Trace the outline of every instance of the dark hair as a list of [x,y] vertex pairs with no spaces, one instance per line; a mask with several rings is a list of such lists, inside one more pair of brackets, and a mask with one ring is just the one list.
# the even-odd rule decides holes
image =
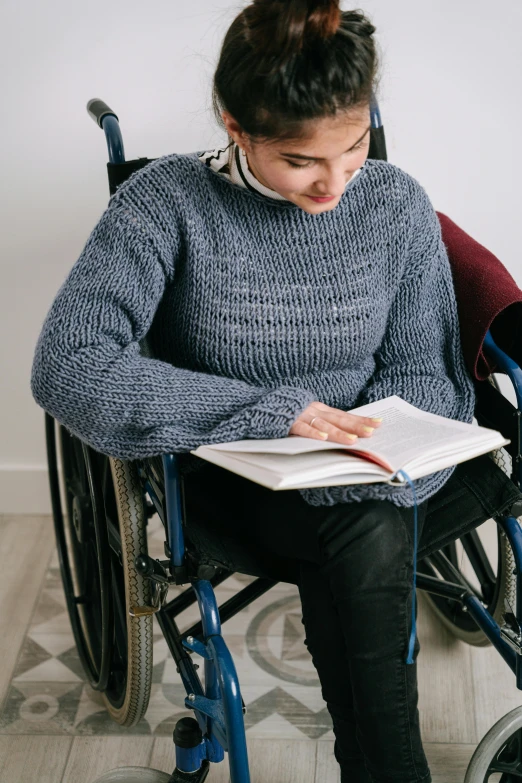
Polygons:
[[340,11],[339,0],[253,0],[233,21],[224,38],[213,82],[213,108],[218,124],[224,128],[221,111],[229,112],[253,141],[271,141],[303,138],[307,134],[306,122],[337,114],[369,103],[375,86],[378,63],[373,34],[376,29],[361,11]]

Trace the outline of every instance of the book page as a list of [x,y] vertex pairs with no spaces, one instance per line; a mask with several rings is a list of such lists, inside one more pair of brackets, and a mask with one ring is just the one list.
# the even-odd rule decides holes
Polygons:
[[377,482],[388,480],[390,473],[379,466],[348,453],[344,450],[286,455],[270,453],[243,453],[217,450],[210,447],[200,446],[198,450],[198,456],[235,473],[274,490]]
[[370,404],[349,411],[358,415],[384,418],[381,426],[375,430],[370,439],[361,439],[352,446],[351,451],[370,450],[388,464],[394,472],[413,461],[423,462],[426,454],[435,457],[442,455],[446,456],[465,447],[473,452],[473,448],[478,443],[493,447],[496,442],[506,442],[497,431],[458,421],[420,410],[395,395],[387,400]]
[[236,453],[231,454],[235,460],[247,463],[266,470],[275,477],[281,480],[280,486],[285,486],[288,479],[293,487],[296,483],[300,484],[311,479],[318,480],[343,474],[362,473],[369,477],[376,475],[380,481],[386,479],[390,476],[387,471],[375,463],[369,462],[343,450],[333,450],[319,455],[313,452],[295,455],[288,455],[257,453],[242,454]]
[[[422,442],[432,448],[440,444],[446,451],[449,441],[456,435],[461,438],[462,432],[455,433],[455,430],[443,422],[435,422],[423,420],[399,409],[395,405],[378,409],[377,415],[383,418],[382,424],[372,435],[370,444],[366,438],[353,445],[355,449],[363,448],[369,448],[391,463],[401,464],[419,454],[419,443]],[[466,437],[470,434],[466,432]]]

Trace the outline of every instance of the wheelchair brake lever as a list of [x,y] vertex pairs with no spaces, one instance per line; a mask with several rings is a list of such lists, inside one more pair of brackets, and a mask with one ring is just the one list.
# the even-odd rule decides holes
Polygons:
[[[522,636],[515,631],[510,625],[505,625],[500,628],[500,637],[506,641],[509,645],[518,655],[522,655]],[[503,616],[507,619],[507,614]]]
[[505,624],[500,627],[500,635],[511,647],[518,655],[522,655],[522,630],[514,613],[507,597],[504,598],[504,607],[505,611],[502,614],[502,618]]
[[169,575],[163,564],[158,559],[154,560],[147,555],[141,554],[135,558],[135,567],[138,573],[154,582],[165,583],[169,583]]
[[162,608],[166,601],[170,582],[170,578],[162,563],[158,560],[154,560],[147,555],[140,554],[135,559],[135,566],[137,571],[145,578],[150,580],[152,584],[152,588],[151,605],[138,606],[134,606],[129,609],[129,615],[133,617],[142,617],[152,615],[156,613]]

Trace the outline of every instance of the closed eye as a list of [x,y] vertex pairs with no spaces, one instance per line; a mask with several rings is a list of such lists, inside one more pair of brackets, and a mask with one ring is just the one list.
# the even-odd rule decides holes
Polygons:
[[311,161],[305,164],[297,164],[290,161],[287,161],[288,165],[295,168],[308,168],[312,166],[315,162],[316,161]]
[[[314,165],[317,161],[310,161],[305,164],[300,164],[294,163],[288,160],[287,162],[291,167],[298,168],[309,168]],[[363,148],[368,145],[368,141],[362,141],[350,150],[348,154],[359,150]]]

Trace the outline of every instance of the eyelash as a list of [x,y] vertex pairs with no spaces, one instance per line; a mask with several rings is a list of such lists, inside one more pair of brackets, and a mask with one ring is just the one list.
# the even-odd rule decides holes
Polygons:
[[[305,164],[297,164],[290,161],[287,161],[290,166],[296,168],[309,168],[313,165],[314,161],[310,161],[309,163]],[[361,142],[353,148],[353,149],[349,151],[352,152],[360,149],[364,147],[367,143],[368,142]]]

